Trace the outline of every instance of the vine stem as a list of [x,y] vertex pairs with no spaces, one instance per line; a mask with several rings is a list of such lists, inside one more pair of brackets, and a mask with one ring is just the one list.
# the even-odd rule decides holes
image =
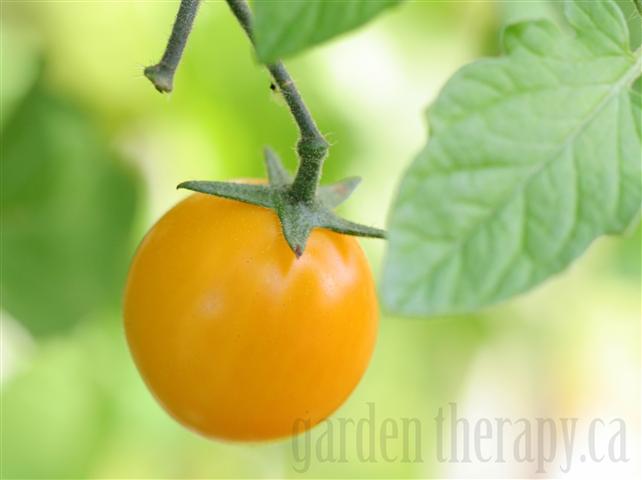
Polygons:
[[175,73],[181,58],[201,0],[181,0],[181,2],[169,40],[164,53],[159,63],[149,66],[144,69],[144,75],[151,81],[158,91],[162,93],[171,92],[173,88],[173,81]]
[[[301,161],[290,189],[290,193],[294,199],[308,203],[314,200],[319,182],[323,163],[329,147],[328,143],[320,132],[304,102],[294,82],[282,62],[278,61],[267,65],[269,71],[282,94],[298,126],[300,133],[300,138],[297,144],[297,152]],[[254,40],[252,25],[252,14],[246,0],[227,0],[228,5],[253,44]]]

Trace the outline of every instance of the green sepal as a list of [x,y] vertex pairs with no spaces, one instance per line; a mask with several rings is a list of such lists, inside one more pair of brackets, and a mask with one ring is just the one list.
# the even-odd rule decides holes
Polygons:
[[386,233],[384,230],[356,223],[350,221],[337,216],[330,210],[323,209],[318,213],[316,226],[328,229],[339,233],[362,237],[377,238],[386,238]]
[[273,191],[268,185],[261,185],[213,181],[188,181],[180,183],[177,187],[225,198],[236,200],[269,208],[274,208],[275,204],[273,196]]
[[277,186],[287,186],[292,182],[292,178],[284,167],[278,155],[269,147],[265,147],[264,152],[267,174],[270,185]]
[[276,212],[280,220],[284,237],[297,258],[303,254],[309,236],[313,228],[325,228],[342,234],[374,238],[385,238],[385,231],[346,220],[335,215],[332,209],[346,200],[360,182],[360,177],[351,177],[318,189],[317,198],[311,202],[296,200],[290,190],[292,178],[285,169],[276,153],[269,148],[265,148],[264,152],[269,184],[264,185],[211,181],[187,181],[179,184],[177,188],[183,188],[203,193],[257,205],[272,209]]
[[[349,198],[361,181],[361,177],[349,177],[332,184],[318,187],[317,197],[325,206],[331,209],[335,208]],[[269,183],[274,186],[285,186],[290,185],[292,181],[292,177],[283,166],[281,161],[277,154],[269,147],[265,147],[264,152],[265,160]]]
[[311,206],[301,202],[291,202],[287,201],[287,196],[283,195],[276,210],[281,222],[283,234],[288,244],[297,257],[301,256],[305,248],[307,241],[312,229],[316,226],[315,217],[315,211]]
[[331,209],[335,208],[347,200],[362,180],[360,177],[349,177],[329,185],[319,187],[317,196],[322,203],[327,207]]

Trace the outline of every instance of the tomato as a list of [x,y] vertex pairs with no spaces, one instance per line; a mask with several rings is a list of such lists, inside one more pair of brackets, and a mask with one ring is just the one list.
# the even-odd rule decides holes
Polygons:
[[366,258],[355,238],[317,228],[311,234],[302,256],[298,260],[284,240],[277,215],[269,209],[198,193],[188,197],[165,214],[145,237],[135,256],[129,273],[124,300],[125,331],[132,355],[145,382],[163,407],[180,422],[204,436],[236,440],[263,440],[287,436],[319,423],[340,406],[358,383],[368,365],[376,339],[378,310],[373,281]]

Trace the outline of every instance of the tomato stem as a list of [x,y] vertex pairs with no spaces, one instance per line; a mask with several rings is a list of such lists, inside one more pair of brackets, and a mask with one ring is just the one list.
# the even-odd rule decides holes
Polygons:
[[144,69],[144,74],[153,84],[159,92],[164,93],[172,92],[173,86],[173,79],[193,25],[193,23],[201,0],[182,0],[176,18],[169,40],[164,53],[161,59],[157,64],[149,66]]
[[[266,65],[287,104],[298,127],[300,135],[296,150],[300,160],[297,172],[293,180],[284,168],[276,153],[269,149],[264,152],[270,185],[245,184],[233,182],[201,181],[194,180],[181,183],[178,187],[273,209],[279,217],[284,237],[297,258],[302,255],[309,235],[314,228],[325,228],[343,234],[375,238],[385,238],[385,231],[336,217],[332,210],[350,195],[359,182],[360,178],[348,178],[334,184],[319,187],[320,176],[329,145],[319,130],[292,79],[281,61],[277,61]],[[182,0],[170,38],[163,56],[158,64],[145,68],[144,74],[160,92],[170,92],[173,87],[173,79],[196,15],[200,0]],[[246,0],[226,0],[253,45],[252,14]]]
[[[319,182],[323,163],[329,147],[328,143],[319,130],[303,100],[294,82],[282,62],[279,61],[265,65],[268,69],[284,98],[300,131],[300,138],[297,144],[297,152],[301,160],[294,180],[290,188],[290,193],[293,199],[309,203],[314,200]],[[249,37],[251,42],[254,43],[252,28],[252,14],[246,0],[227,0],[228,5]]]

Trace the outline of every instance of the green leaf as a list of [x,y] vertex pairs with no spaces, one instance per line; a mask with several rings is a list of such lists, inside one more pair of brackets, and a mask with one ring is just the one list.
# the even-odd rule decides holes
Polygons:
[[357,27],[369,21],[385,9],[400,3],[400,0],[346,0],[338,1],[316,0],[255,0],[253,4],[254,18],[254,36],[258,57],[265,64],[297,53]]
[[36,86],[16,111],[4,129],[1,145],[2,156],[1,171],[1,275],[0,296],[3,308],[37,335],[53,334],[72,326],[97,309],[118,305],[133,244],[131,236],[139,185],[133,172],[115,158],[97,133],[88,117],[63,99],[45,92],[41,86]]
[[385,261],[382,294],[386,305],[394,311],[412,316],[468,311],[502,300],[528,289],[565,268],[600,234],[621,232],[639,215],[641,198],[639,81],[634,88],[630,87],[642,70],[642,52],[630,52],[626,21],[614,1],[577,1],[565,2],[565,16],[575,32],[564,34],[549,21],[533,21],[510,26],[503,34],[504,57],[479,61],[460,70],[447,84],[428,113],[432,137],[406,173],[393,206],[389,224],[389,248]]

